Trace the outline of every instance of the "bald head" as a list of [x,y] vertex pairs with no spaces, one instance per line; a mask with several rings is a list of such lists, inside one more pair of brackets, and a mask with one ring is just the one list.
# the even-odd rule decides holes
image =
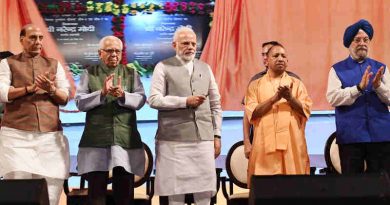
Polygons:
[[99,56],[101,60],[106,66],[110,68],[114,68],[119,65],[122,58],[122,53],[123,45],[122,41],[118,38],[114,36],[107,36],[103,38],[102,38],[99,43]]
[[122,50],[123,46],[123,45],[122,41],[118,38],[114,36],[106,36],[102,38],[99,43],[99,49],[106,49],[107,45],[108,45],[113,43],[121,45],[120,46],[120,50]]
[[28,24],[24,26],[23,26],[20,33],[20,41],[23,47],[25,53],[31,56],[35,56],[40,54],[43,48],[42,44],[43,42],[43,33],[39,27],[33,24]]
[[19,37],[23,37],[27,35],[26,34],[27,30],[36,29],[42,30],[40,28],[33,24],[27,24],[25,25],[24,25],[20,31],[19,36]]

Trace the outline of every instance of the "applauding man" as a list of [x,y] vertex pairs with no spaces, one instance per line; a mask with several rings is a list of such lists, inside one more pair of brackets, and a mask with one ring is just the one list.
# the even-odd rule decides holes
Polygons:
[[78,173],[86,175],[89,184],[88,195],[88,204],[93,205],[105,205],[105,201],[108,178],[108,172],[113,169],[113,188],[115,205],[128,205],[134,203],[134,174],[143,176],[145,159],[143,145],[137,128],[136,119],[136,110],[140,109],[144,104],[146,100],[143,86],[136,71],[132,69],[120,64],[123,45],[119,38],[112,36],[106,36],[100,42],[99,56],[101,61],[100,64],[87,68],[81,78],[79,86],[76,93],[76,103],[79,110],[87,112],[85,128],[79,145],[78,160]]

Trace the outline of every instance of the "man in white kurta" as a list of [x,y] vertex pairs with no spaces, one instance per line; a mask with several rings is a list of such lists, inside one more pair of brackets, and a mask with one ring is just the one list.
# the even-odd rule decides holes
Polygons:
[[220,142],[222,114],[219,91],[210,67],[205,63],[194,58],[196,50],[196,35],[190,27],[179,27],[174,34],[173,45],[176,51],[176,56],[162,61],[155,68],[152,80],[149,101],[150,106],[158,110],[158,128],[156,136],[156,168],[155,191],[156,195],[168,196],[169,205],[184,204],[184,195],[188,193],[194,193],[195,204],[200,205],[210,204],[210,199],[216,192],[215,158],[220,154]]
[[20,36],[20,41],[23,47],[24,51],[20,54],[3,59],[0,63],[0,102],[5,103],[5,111],[0,132],[0,175],[7,179],[22,179],[45,178],[48,185],[49,199],[51,205],[57,205],[62,192],[63,182],[68,176],[69,168],[69,153],[68,142],[62,131],[61,123],[59,119],[59,105],[64,105],[68,102],[69,84],[66,78],[64,70],[57,60],[41,56],[43,35],[40,28],[34,25],[28,25],[22,28]]

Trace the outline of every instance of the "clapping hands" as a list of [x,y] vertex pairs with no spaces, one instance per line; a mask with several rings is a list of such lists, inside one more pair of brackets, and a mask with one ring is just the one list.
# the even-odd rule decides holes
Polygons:
[[283,98],[286,99],[288,102],[292,97],[292,92],[291,94],[292,86],[293,86],[292,83],[288,86],[287,85],[283,86],[279,86],[278,89],[278,93],[282,99]]
[[54,75],[50,75],[50,73],[48,72],[43,73],[45,74],[39,74],[35,79],[35,85],[28,87],[28,90],[31,94],[31,92],[35,92],[39,89],[41,89],[49,93],[54,92],[52,91],[56,90],[55,83],[54,84],[56,76]]
[[[359,88],[363,90],[366,89],[369,83],[370,79],[373,75],[373,74],[371,71],[371,66],[367,66],[367,67],[363,75],[360,83],[359,84]],[[381,66],[375,75],[372,81],[372,85],[374,89],[378,88],[380,86],[381,80],[383,76],[384,68],[384,66]]]
[[118,76],[117,84],[114,87],[113,82],[115,76],[116,75],[112,74],[108,76],[107,76],[104,82],[104,84],[102,90],[102,96],[111,95],[115,97],[123,97],[124,95],[125,94],[123,89],[122,88],[122,82],[121,76]]
[[291,93],[293,85],[292,83],[288,86],[289,85],[280,86],[276,89],[278,89],[276,93],[275,94],[274,98],[274,102],[276,102],[283,98],[287,100],[287,101],[291,100],[292,96],[292,91]]

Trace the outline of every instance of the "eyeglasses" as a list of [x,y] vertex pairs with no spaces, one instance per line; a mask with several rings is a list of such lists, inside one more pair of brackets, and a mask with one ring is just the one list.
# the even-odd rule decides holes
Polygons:
[[115,52],[116,54],[120,54],[122,51],[123,50],[115,49],[100,49],[107,53],[112,54]]

